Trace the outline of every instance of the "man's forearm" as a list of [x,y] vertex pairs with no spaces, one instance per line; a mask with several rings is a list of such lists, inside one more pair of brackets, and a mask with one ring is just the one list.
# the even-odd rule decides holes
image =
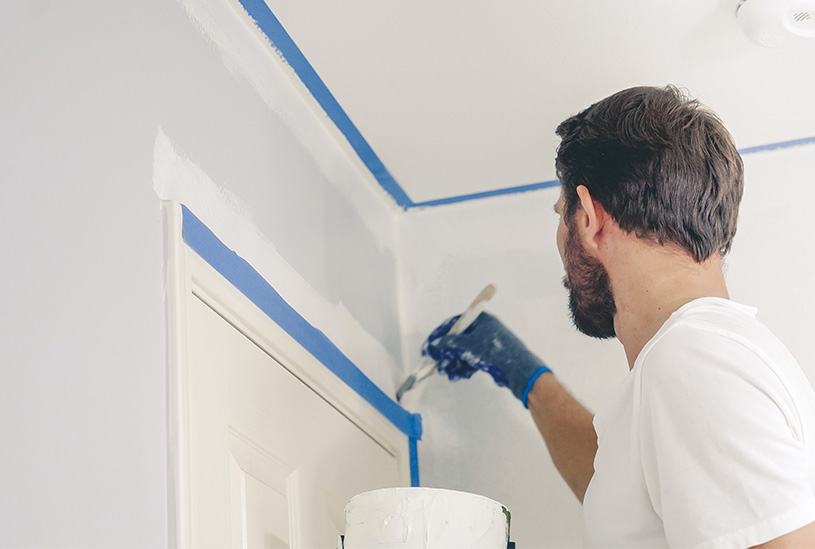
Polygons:
[[594,471],[593,464],[597,448],[596,434],[592,422],[592,414],[572,396],[566,390],[551,373],[544,373],[535,383],[528,396],[527,404],[535,422],[545,441],[555,466],[581,503]]

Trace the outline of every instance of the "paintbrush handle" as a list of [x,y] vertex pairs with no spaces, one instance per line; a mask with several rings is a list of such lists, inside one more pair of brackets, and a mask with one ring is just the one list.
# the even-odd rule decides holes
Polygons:
[[484,304],[494,296],[496,290],[494,284],[488,284],[476,297],[450,329],[448,334],[455,335],[467,328],[483,310]]

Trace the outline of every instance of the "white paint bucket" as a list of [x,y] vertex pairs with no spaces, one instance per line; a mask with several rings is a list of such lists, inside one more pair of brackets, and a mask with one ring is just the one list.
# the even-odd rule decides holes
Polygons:
[[446,549],[458,547],[472,549],[506,549],[509,537],[510,513],[503,505],[486,497],[469,493],[431,488],[387,488],[359,494],[351,499],[346,507],[346,533],[344,539],[344,549],[381,549],[385,548]]

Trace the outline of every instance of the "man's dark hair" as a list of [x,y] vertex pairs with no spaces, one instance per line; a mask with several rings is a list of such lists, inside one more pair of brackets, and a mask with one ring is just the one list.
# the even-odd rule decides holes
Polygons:
[[736,230],[738,210],[743,191],[743,164],[731,136],[717,116],[673,86],[661,87],[636,87],[621,91],[591,106],[561,123],[555,132],[562,138],[557,153],[556,166],[564,194],[564,215],[571,217],[577,210],[579,203],[576,187],[583,185],[623,229],[640,237],[656,239],[660,244],[674,243],[685,249],[700,263],[718,251],[723,257],[729,250]]

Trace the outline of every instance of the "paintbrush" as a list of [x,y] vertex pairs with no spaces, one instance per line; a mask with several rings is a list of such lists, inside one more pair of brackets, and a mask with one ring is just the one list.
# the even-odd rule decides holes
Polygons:
[[[478,316],[483,310],[484,305],[492,298],[496,291],[494,284],[488,284],[476,297],[450,329],[448,334],[454,335],[459,333],[468,327]],[[401,385],[396,393],[396,400],[401,401],[402,396],[419,382],[433,374],[436,369],[436,361],[430,357],[426,356],[422,365],[416,372],[408,377]]]

